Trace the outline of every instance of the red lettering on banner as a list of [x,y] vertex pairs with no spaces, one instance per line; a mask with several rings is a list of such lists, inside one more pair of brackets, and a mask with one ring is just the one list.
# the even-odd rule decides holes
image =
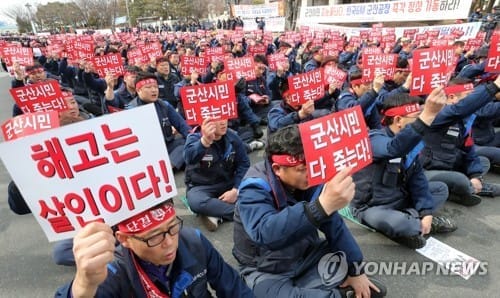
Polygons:
[[[69,192],[60,198],[53,196],[49,199],[45,200],[41,199],[37,202],[40,208],[39,216],[48,221],[52,228],[57,233],[62,233],[75,230],[75,227],[68,218],[69,214],[74,215],[79,225],[82,227],[93,221],[104,221],[100,216],[104,211],[112,213],[118,212],[125,203],[129,211],[135,208],[134,201],[140,200],[152,194],[156,198],[160,198],[162,194],[159,187],[165,187],[166,192],[171,192],[173,189],[169,181],[167,163],[163,160],[159,160],[157,166],[147,165],[144,171],[139,172],[128,177],[118,176],[115,184],[104,184],[92,189],[88,187],[83,188],[80,192]],[[94,219],[85,221],[83,218],[89,218],[88,212],[94,216]]]

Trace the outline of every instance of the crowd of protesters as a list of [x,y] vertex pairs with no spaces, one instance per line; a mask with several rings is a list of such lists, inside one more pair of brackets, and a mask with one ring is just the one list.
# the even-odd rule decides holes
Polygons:
[[[94,55],[120,53],[126,66],[125,75],[118,77],[109,74],[101,79],[88,59],[70,61],[66,53],[45,51],[37,57],[36,63],[23,69],[14,64],[13,88],[53,78],[71,91],[84,112],[96,117],[150,103],[155,105],[173,169],[186,174],[187,201],[210,231],[216,231],[221,222],[234,221],[235,256],[241,266],[240,275],[257,297],[290,297],[294,295],[317,297],[352,297],[353,291],[365,297],[385,296],[385,287],[375,279],[368,278],[359,266],[362,261],[361,249],[336,211],[347,205],[358,220],[400,244],[412,248],[422,248],[426,242],[425,235],[451,232],[458,228],[453,220],[441,215],[439,209],[448,201],[468,206],[479,204],[484,197],[500,196],[500,187],[483,179],[486,172],[500,173],[500,135],[495,128],[500,117],[500,77],[484,70],[490,39],[499,17],[498,6],[493,13],[483,17],[478,9],[469,21],[484,20],[487,34],[479,48],[468,48],[462,40],[449,40],[455,51],[457,64],[450,74],[447,92],[440,86],[425,96],[409,96],[412,74],[409,62],[415,50],[431,47],[430,40],[415,42],[411,36],[399,36],[393,44],[386,44],[379,52],[397,54],[397,68],[391,78],[378,75],[369,80],[363,75],[362,54],[364,49],[381,47],[380,41],[365,38],[354,44],[347,35],[341,34],[343,46],[337,55],[324,55],[330,37],[308,40],[305,34],[293,40],[288,33],[274,35],[265,31],[264,19],[255,19],[259,26],[258,32],[247,32],[239,39],[230,31],[243,26],[239,18],[220,21],[211,28],[206,28],[198,21],[153,27],[128,29],[118,35],[93,35]],[[308,187],[304,153],[297,127],[301,123],[359,105],[363,111],[374,150],[374,163],[354,176],[346,169],[320,187]],[[234,83],[239,119],[217,121],[207,118],[199,128],[186,125],[180,92],[183,87],[225,81],[227,74],[222,59],[207,61],[206,73],[182,73],[180,63],[182,56],[203,56],[208,48],[222,47],[225,58],[252,57],[255,79],[238,78]],[[344,82],[326,84],[323,98],[296,106],[290,96],[288,78],[327,67],[335,66],[348,74]],[[342,250],[347,263],[345,275],[337,280],[318,285],[321,257]],[[117,235],[121,245],[135,252],[144,251],[129,243],[131,237],[146,243],[149,248],[180,232],[171,230],[183,225],[172,216],[168,230],[164,230],[148,238],[127,235],[121,227]],[[162,55],[138,64],[127,55],[141,44],[160,43]],[[54,41],[46,36],[21,41],[21,46],[44,48]],[[265,161],[251,166],[247,153],[266,147]],[[9,187],[9,204],[19,206],[23,199],[13,181]],[[189,238],[213,254],[213,247],[189,229]],[[92,229],[108,231],[107,227],[91,226],[76,237],[79,245]],[[273,68],[269,67],[270,54],[285,57]],[[172,288],[167,278],[155,277],[164,287],[168,293]],[[228,281],[237,279],[232,271],[224,271]],[[410,155],[422,141],[421,154]],[[98,282],[93,283],[93,293],[104,280],[101,275]],[[219,279],[217,286],[223,291],[229,291]],[[238,290],[248,295],[246,286],[239,284]],[[70,285],[61,291],[66,297],[71,289]],[[13,116],[24,113],[15,106]],[[209,281],[214,282],[216,273],[210,272]],[[141,262],[133,268],[143,267],[153,270]],[[326,240],[317,237],[319,231],[325,235]],[[253,52],[260,44],[262,51]],[[74,251],[83,255],[79,246]],[[216,256],[211,256],[225,266]],[[121,286],[128,287],[121,279]]]

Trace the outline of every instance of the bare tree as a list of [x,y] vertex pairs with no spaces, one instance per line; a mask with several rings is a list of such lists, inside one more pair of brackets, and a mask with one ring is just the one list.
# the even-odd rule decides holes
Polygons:
[[19,32],[22,33],[31,31],[30,19],[28,9],[21,5],[22,4],[19,4],[11,6],[3,11],[2,10],[2,14],[6,17],[15,21],[17,25],[18,29]]

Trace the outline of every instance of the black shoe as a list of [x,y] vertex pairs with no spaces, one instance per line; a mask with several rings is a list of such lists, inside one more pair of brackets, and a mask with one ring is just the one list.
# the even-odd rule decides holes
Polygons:
[[[386,296],[387,292],[387,290],[384,284],[380,281],[374,278],[369,278],[369,280],[381,291],[379,292],[374,291],[376,290],[370,289],[371,293],[370,293],[372,298],[381,298]],[[352,298],[356,297],[354,289],[350,286],[343,288],[339,288],[339,290],[341,297],[346,298]]]
[[406,236],[389,238],[396,242],[411,249],[418,249],[424,247],[426,244],[426,239],[421,235],[417,235],[413,236]]
[[454,222],[447,218],[442,216],[433,216],[430,233],[432,234],[443,233],[447,233],[455,231],[457,228],[456,224]]
[[262,130],[259,126],[259,124],[253,124],[252,127],[253,133],[253,137],[256,139],[260,139],[264,134]]
[[500,194],[500,192],[497,186],[493,184],[487,183],[483,183],[481,191],[476,194],[480,196],[492,197],[499,196]]
[[481,201],[481,197],[475,194],[460,196],[454,194],[450,194],[448,200],[464,206],[473,206],[477,205],[482,202]]
[[260,122],[259,124],[263,126],[267,126],[268,122],[268,119],[266,118],[261,118]]

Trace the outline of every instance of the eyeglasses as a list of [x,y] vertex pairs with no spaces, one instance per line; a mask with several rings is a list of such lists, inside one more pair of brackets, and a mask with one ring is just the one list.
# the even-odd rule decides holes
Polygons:
[[183,225],[183,220],[180,218],[176,216],[176,222],[167,229],[169,230],[150,236],[152,237],[144,238],[138,237],[134,235],[130,236],[135,239],[146,243],[148,247],[153,247],[157,246],[162,243],[165,238],[167,233],[171,236],[174,236],[179,233]]

